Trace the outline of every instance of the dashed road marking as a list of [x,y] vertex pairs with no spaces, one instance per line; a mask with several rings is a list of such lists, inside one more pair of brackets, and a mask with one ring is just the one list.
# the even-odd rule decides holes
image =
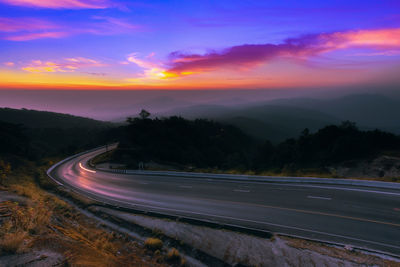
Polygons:
[[236,192],[248,193],[251,191],[249,190],[236,189],[232,191]]
[[332,198],[326,197],[317,196],[313,196],[310,195],[306,197],[312,199],[329,200],[332,200]]

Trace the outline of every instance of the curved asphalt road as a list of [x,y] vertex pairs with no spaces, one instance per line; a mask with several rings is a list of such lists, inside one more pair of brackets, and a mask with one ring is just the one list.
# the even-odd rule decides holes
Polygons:
[[94,170],[87,165],[88,160],[98,154],[105,152],[105,147],[69,159],[49,170],[49,175],[58,182],[88,196],[109,204],[169,214],[264,230],[339,243],[389,253],[393,255],[400,255],[400,190],[395,190],[355,186],[344,186],[320,184],[274,183],[222,180],[203,178],[192,178],[152,175],[130,175]]

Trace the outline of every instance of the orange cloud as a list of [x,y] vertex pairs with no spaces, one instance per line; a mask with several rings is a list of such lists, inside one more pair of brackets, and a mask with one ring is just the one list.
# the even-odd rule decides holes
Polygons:
[[168,73],[160,62],[155,62],[154,59],[155,53],[153,52],[147,56],[146,55],[146,60],[141,59],[138,57],[138,53],[133,53],[127,56],[127,61],[135,64],[140,67],[144,70],[142,74],[140,74],[136,77],[127,79],[127,81],[132,82],[138,83],[155,82],[153,81],[158,80],[175,77],[177,76],[173,73]]
[[86,67],[100,67],[106,65],[96,60],[80,57],[76,58],[68,58],[64,60],[64,61],[60,63],[56,63],[51,61],[43,62],[40,60],[34,60],[28,65],[22,68],[22,70],[33,73],[48,72],[73,72],[78,69]]
[[114,6],[111,2],[104,0],[0,0],[1,3],[18,6],[29,7],[47,8],[54,9],[103,9],[108,8]]

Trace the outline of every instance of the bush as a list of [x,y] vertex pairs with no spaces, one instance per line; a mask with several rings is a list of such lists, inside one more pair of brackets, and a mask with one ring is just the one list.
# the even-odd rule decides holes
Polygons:
[[162,248],[163,244],[163,243],[160,239],[156,238],[147,238],[144,244],[147,249],[155,251],[156,250],[160,250]]
[[174,248],[173,248],[169,250],[167,256],[167,260],[171,262],[175,262],[179,261],[181,257],[178,250]]

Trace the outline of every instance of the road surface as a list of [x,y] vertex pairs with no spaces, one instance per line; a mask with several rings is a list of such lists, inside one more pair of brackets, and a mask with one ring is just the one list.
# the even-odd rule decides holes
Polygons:
[[102,153],[106,150],[102,148],[69,159],[49,171],[50,176],[58,182],[83,194],[112,205],[132,208],[222,223],[315,239],[339,243],[389,253],[393,255],[400,255],[400,190],[353,186],[316,184],[276,183],[234,181],[205,178],[193,178],[153,175],[131,175],[95,170],[87,165],[88,160],[98,154]]

